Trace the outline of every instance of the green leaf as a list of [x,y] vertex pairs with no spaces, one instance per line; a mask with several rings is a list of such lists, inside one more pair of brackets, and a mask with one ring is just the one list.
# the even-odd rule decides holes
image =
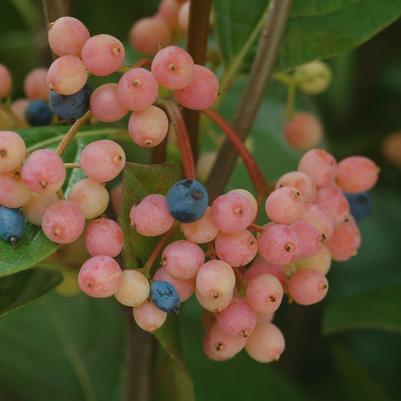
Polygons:
[[372,375],[367,369],[350,356],[346,350],[341,345],[336,345],[332,347],[332,353],[334,360],[335,367],[339,382],[337,387],[342,395],[341,399],[348,401],[360,400],[369,401],[391,401],[392,398],[388,395],[387,391]]
[[146,196],[153,193],[166,194],[170,187],[181,178],[181,171],[178,165],[170,163],[148,165],[144,165],[135,163],[128,163],[123,175],[123,189],[120,222],[122,228],[124,232],[126,244],[123,255],[127,268],[138,268],[142,267],[148,256],[158,241],[159,237],[145,237],[138,234],[131,226],[129,214],[133,205],[139,202]]
[[[326,1],[316,0],[294,0],[283,45],[278,58],[276,70],[280,71],[288,69],[315,59],[324,59],[352,49],[364,43],[381,30],[396,20],[401,14],[401,0],[393,0],[333,0]],[[251,5],[241,0],[215,0],[214,6],[217,34],[226,70],[230,70],[231,65],[236,63],[239,56],[266,9],[269,1],[263,0],[254,0]],[[245,71],[249,70],[250,62],[254,54],[256,47],[255,43],[250,57],[246,58],[244,66]]]
[[[58,246],[47,239],[40,228],[27,223],[26,231],[21,241],[14,246],[4,241],[0,241],[0,277],[28,269],[34,266],[42,260],[46,258],[56,251]],[[19,130],[18,132],[24,139],[29,152],[41,148],[55,148],[62,138],[68,129],[68,127],[65,126],[61,127],[47,127]],[[81,151],[85,145],[94,140],[105,138],[115,139],[122,130],[110,129],[93,129],[91,130],[84,130],[76,135],[76,137],[68,147],[63,155],[63,159],[67,162],[77,162]],[[82,174],[79,169],[75,169],[69,172],[63,189],[67,193],[69,189],[78,179],[82,178]]]
[[0,316],[5,314],[28,303],[33,300],[43,295],[61,283],[62,279],[61,274],[56,271],[45,270],[41,269],[33,269],[31,270],[22,272],[5,277],[0,278]]
[[401,285],[394,287],[388,287],[369,291],[341,299],[328,306],[325,312],[323,323],[323,333],[327,335],[347,330],[358,329],[377,329],[401,334],[401,315],[400,311],[401,299]]
[[92,299],[83,295],[72,298],[65,298],[53,293],[23,308],[0,319],[0,342],[7,345],[0,348],[0,399],[24,401],[40,400],[45,401],[69,401],[73,400],[92,401],[122,401],[122,395],[124,374],[125,316],[115,300]]

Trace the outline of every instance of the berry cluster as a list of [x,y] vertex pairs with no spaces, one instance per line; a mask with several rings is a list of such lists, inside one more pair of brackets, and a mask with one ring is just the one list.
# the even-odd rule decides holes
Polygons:
[[171,44],[181,34],[185,35],[187,31],[189,22],[189,8],[190,4],[188,0],[162,0],[159,5],[158,11],[154,16],[143,18],[137,21],[132,27],[129,34],[129,39],[132,46],[137,51],[146,55],[152,56],[156,54],[160,48]]

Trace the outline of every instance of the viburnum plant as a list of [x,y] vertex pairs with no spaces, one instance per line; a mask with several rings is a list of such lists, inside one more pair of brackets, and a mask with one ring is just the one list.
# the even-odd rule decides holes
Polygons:
[[[373,161],[361,154],[338,160],[322,147],[323,128],[316,114],[295,109],[296,90],[308,95],[318,95],[327,88],[332,78],[330,68],[322,61],[314,61],[273,76],[289,90],[283,137],[291,147],[301,152],[297,171],[283,171],[277,182],[268,182],[244,141],[247,131],[231,123],[220,114],[219,107],[233,80],[205,59],[207,34],[188,52],[179,44],[189,35],[190,1],[162,0],[157,15],[136,22],[129,33],[130,43],[144,57],[129,65],[125,65],[126,51],[122,41],[108,34],[91,35],[84,22],[70,16],[60,17],[49,24],[48,41],[55,58],[49,69],[39,68],[30,72],[24,82],[25,99],[3,104],[10,121],[10,129],[0,131],[0,233],[10,259],[40,240],[43,245],[20,270],[32,267],[44,260],[53,262],[61,257],[63,245],[83,244],[89,255],[75,274],[80,290],[91,298],[115,297],[116,301],[131,309],[135,323],[146,332],[160,333],[169,314],[179,314],[183,303],[194,295],[205,312],[204,352],[211,360],[222,361],[232,358],[243,349],[256,361],[266,363],[277,361],[285,349],[285,336],[274,323],[274,315],[284,300],[307,306],[320,302],[330,290],[327,275],[332,261],[346,261],[357,255],[361,242],[358,221],[371,213],[368,192],[377,182],[380,170]],[[219,171],[209,170],[197,179],[196,159],[203,157],[198,146],[204,135],[197,136],[199,114],[203,117],[205,132],[214,124],[230,143],[231,155],[240,157],[254,186],[254,192],[239,188],[226,192],[206,185],[219,179]],[[136,164],[125,150],[128,137],[137,146],[150,149],[153,163]],[[9,99],[12,88],[11,74],[4,65],[0,65],[0,98]],[[39,147],[35,145],[31,127],[55,126],[62,123]],[[129,115],[126,131],[111,124],[113,135],[104,135],[100,123],[114,124]],[[182,171],[168,161],[167,143],[177,147]],[[95,88],[87,83],[89,76],[110,77],[119,76]],[[278,47],[285,28],[282,23],[275,42],[259,46]],[[206,27],[209,23],[208,12],[198,17]],[[132,175],[142,181],[142,188],[136,187]],[[260,57],[255,60],[262,68],[266,60]],[[269,74],[260,81],[263,90]],[[195,26],[195,6],[190,26]],[[250,79],[261,73],[255,68]]]

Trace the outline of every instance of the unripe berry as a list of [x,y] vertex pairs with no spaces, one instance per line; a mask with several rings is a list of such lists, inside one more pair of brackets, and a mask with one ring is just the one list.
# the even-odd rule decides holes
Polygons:
[[151,302],[145,302],[140,305],[133,308],[133,314],[135,321],[141,329],[145,330],[143,331],[153,332],[160,328],[165,322],[167,317],[167,313],[163,311],[158,308]]
[[131,306],[135,307],[145,302],[148,298],[150,294],[150,285],[148,279],[140,272],[136,270],[129,270],[127,269],[122,271],[118,286],[114,294],[117,301],[126,306]]
[[0,173],[4,173],[13,171],[21,165],[25,157],[26,152],[26,148],[25,143],[21,136],[14,132],[10,131],[0,131]]
[[30,199],[23,207],[23,212],[28,222],[32,224],[40,226],[42,223],[42,219],[45,212],[51,205],[59,199],[56,193],[52,192],[42,192],[40,193],[33,193]]
[[186,239],[190,241],[198,244],[202,244],[207,243],[215,239],[219,231],[214,222],[212,216],[212,212],[209,206],[204,215],[198,220],[194,222],[190,223],[184,223],[180,226],[183,233]]
[[0,205],[10,208],[18,208],[24,205],[28,202],[32,195],[32,193],[22,180],[18,169],[16,172],[6,173],[0,174]]
[[311,225],[318,229],[322,236],[322,240],[324,241],[331,237],[333,233],[334,228],[333,223],[327,211],[322,207],[315,204],[309,204],[305,206],[303,216],[300,220]]
[[318,253],[310,257],[300,259],[295,262],[296,267],[298,270],[305,269],[310,269],[315,270],[319,272],[324,275],[326,275],[330,269],[331,265],[331,260],[332,260],[330,252],[326,246],[322,246]]
[[293,187],[297,189],[302,195],[306,204],[314,201],[317,192],[316,187],[314,183],[310,177],[306,174],[298,171],[293,171],[295,172],[290,172],[285,174],[278,180],[276,184],[276,188],[287,187]]
[[332,74],[330,69],[328,65],[321,61],[318,60],[302,65],[296,68],[295,72],[295,76],[299,83],[299,87],[305,94],[312,95],[316,95],[321,93],[327,89],[331,82],[332,78]]

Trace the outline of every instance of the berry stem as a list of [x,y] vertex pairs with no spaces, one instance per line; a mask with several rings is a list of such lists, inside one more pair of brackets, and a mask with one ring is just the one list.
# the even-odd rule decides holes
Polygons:
[[70,15],[70,0],[42,0],[42,3],[46,20],[48,25],[53,22],[57,19],[61,17]]
[[119,73],[124,73],[134,68],[146,67],[151,65],[152,61],[151,59],[143,58],[142,58],[133,64],[129,65],[125,65],[121,66],[118,70]]
[[[268,81],[272,73],[283,36],[287,23],[289,12],[292,5],[292,0],[272,0],[269,5],[269,9],[264,24],[257,52],[252,67],[249,80],[243,93],[236,113],[233,126],[240,136],[242,140],[245,140],[249,133],[261,104],[265,95],[265,89]],[[213,200],[220,195],[227,183],[235,166],[237,155],[233,150],[230,143],[227,139],[220,151],[216,161],[209,176],[207,184],[210,199]]]
[[184,119],[182,114],[176,103],[171,101],[164,101],[160,105],[167,113],[174,126],[181,155],[185,178],[191,180],[196,180],[196,171],[194,159],[190,139]]
[[67,169],[80,168],[80,163],[64,163],[64,167]]
[[[187,49],[196,64],[202,65],[206,62],[207,56],[207,44],[209,33],[210,16],[212,0],[190,0],[190,6],[189,25],[188,32]],[[184,109],[184,116],[190,137],[190,142],[195,159],[197,158],[198,137],[200,113],[197,111]]]
[[263,233],[264,230],[263,227],[256,224],[251,224],[248,228],[251,230],[259,233]]
[[168,242],[175,231],[177,227],[176,225],[172,225],[174,226],[168,231],[164,234],[155,247],[152,252],[149,256],[142,269],[140,269],[143,274],[149,279],[151,270],[156,260],[159,256],[168,243]]
[[206,116],[218,125],[231,143],[243,161],[246,167],[258,194],[267,194],[271,192],[271,187],[267,183],[258,165],[252,155],[246,147],[238,134],[230,124],[216,111],[211,109],[208,109],[203,111]]
[[286,119],[291,120],[294,114],[295,106],[296,94],[297,86],[296,82],[293,81],[288,84],[288,94],[286,108]]
[[90,119],[92,115],[90,111],[89,110],[86,114],[79,119],[74,122],[74,123],[67,132],[59,144],[56,149],[56,152],[61,155],[65,150],[68,145],[73,139],[83,125]]

